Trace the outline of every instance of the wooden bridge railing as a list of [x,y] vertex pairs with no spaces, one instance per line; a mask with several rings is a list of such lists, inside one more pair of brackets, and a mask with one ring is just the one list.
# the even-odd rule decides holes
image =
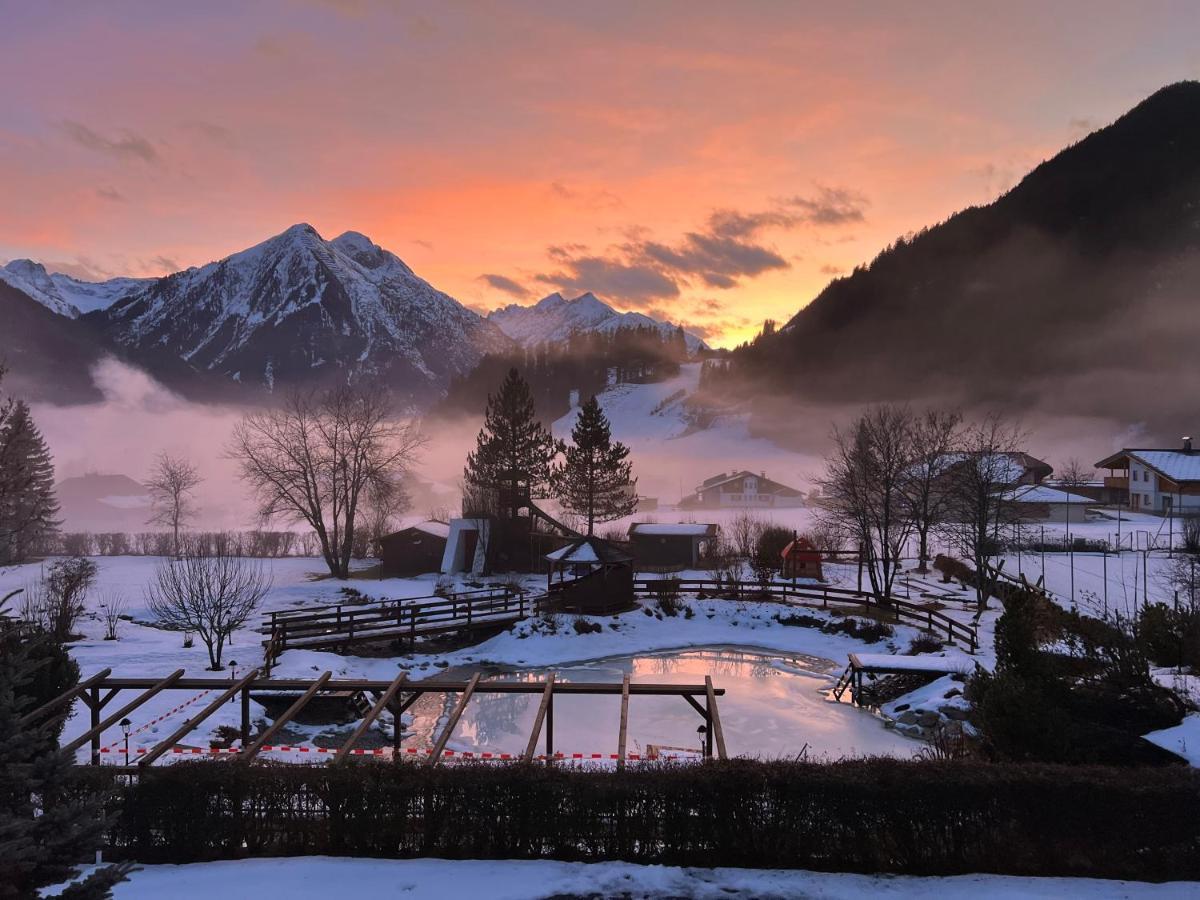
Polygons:
[[652,595],[663,588],[664,583],[674,584],[680,592],[731,593],[747,599],[765,595],[769,598],[786,602],[790,600],[805,601],[800,605],[809,605],[818,602],[827,610],[830,603],[855,605],[892,618],[899,623],[908,623],[936,633],[944,632],[948,641],[959,644],[973,653],[978,649],[979,640],[976,628],[919,604],[891,596],[884,601],[869,592],[829,586],[814,586],[782,581],[719,581],[715,579],[635,579],[634,592],[640,595]]

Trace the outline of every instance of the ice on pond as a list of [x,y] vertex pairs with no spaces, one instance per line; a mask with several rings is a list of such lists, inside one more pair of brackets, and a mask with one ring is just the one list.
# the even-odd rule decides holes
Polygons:
[[[873,714],[827,698],[838,670],[831,661],[802,656],[784,656],[746,649],[723,647],[671,651],[612,658],[549,669],[483,670],[492,679],[542,680],[553,670],[558,681],[619,683],[627,673],[634,683],[703,684],[705,674],[713,677],[714,686],[727,691],[718,704],[729,755],[774,758],[798,756],[806,746],[808,759],[877,755],[911,756],[924,746],[889,729]],[[539,694],[477,694],[469,703],[449,745],[474,752],[519,753],[524,750],[540,700]],[[554,745],[556,752],[612,754],[617,750],[620,697],[560,695],[554,704]],[[700,747],[700,715],[681,697],[632,696],[630,700],[628,752],[645,752],[650,744],[692,750]],[[405,741],[418,743],[435,729],[429,713],[415,721],[417,735]],[[458,698],[447,697],[447,706]]]

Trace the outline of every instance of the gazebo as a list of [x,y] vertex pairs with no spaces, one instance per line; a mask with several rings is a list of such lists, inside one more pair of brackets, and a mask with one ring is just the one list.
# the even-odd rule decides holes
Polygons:
[[543,556],[548,561],[547,591],[562,609],[578,613],[607,614],[633,606],[633,556],[611,542],[592,536],[576,538],[558,549]]

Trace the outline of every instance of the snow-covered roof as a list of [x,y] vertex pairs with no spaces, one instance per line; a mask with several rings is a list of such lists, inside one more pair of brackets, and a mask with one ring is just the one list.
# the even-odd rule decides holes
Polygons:
[[1017,489],[1006,494],[1005,498],[1013,502],[1020,503],[1076,504],[1079,505],[1094,504],[1098,502],[1092,498],[1057,488],[1041,485],[1033,485]]
[[416,524],[413,528],[432,535],[445,539],[449,537],[450,527],[447,523],[430,520]]
[[611,543],[595,537],[587,537],[578,539],[544,556],[545,560],[566,564],[577,564],[627,562],[633,559],[630,555]]
[[662,536],[682,536],[705,537],[713,535],[718,527],[714,524],[688,523],[634,523],[629,528],[629,533]]
[[1145,450],[1140,449],[1123,451],[1129,456],[1140,461],[1153,470],[1173,481],[1200,481],[1200,452],[1188,452],[1181,450]]

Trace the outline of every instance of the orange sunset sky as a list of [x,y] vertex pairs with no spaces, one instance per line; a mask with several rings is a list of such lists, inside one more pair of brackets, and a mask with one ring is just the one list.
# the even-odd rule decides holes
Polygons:
[[592,291],[616,305],[682,320],[720,346],[753,335],[765,317],[786,319],[835,275],[868,260],[897,236],[992,199],[1037,163],[1171,81],[1200,76],[1200,5],[1188,2],[498,3],[408,3],[361,0],[277,2],[116,3],[0,2],[0,260],[27,256],[82,278],[159,274],[219,258],[305,220],[328,238],[353,228],[396,253],[433,284],[480,311],[550,293]]

